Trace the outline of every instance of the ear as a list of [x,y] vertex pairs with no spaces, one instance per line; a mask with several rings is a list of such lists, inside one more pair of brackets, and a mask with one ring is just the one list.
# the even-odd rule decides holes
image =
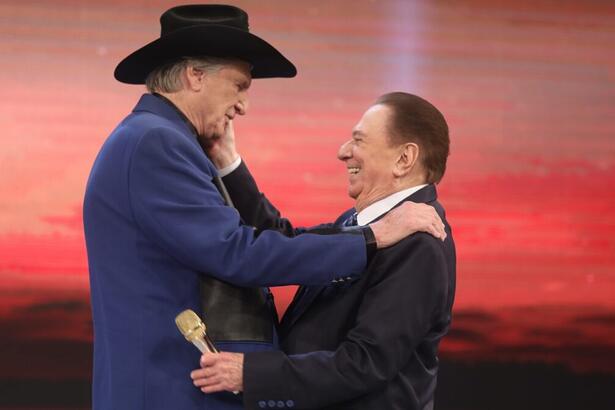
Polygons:
[[403,177],[409,175],[418,163],[419,151],[419,146],[415,143],[405,143],[399,147],[398,151],[398,155],[393,171],[394,177]]
[[197,92],[201,90],[204,86],[205,78],[205,72],[196,68],[192,66],[188,65],[185,69],[184,73],[184,77],[186,81],[188,88],[193,91]]

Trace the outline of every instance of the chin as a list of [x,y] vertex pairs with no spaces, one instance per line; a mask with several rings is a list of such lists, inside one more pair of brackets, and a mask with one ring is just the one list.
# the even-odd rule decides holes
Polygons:
[[356,200],[357,196],[358,198],[359,193],[356,192],[351,188],[349,186],[348,191],[348,196],[353,199]]

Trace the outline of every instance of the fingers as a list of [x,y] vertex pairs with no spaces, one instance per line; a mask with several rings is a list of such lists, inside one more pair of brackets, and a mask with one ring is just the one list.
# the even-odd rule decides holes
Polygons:
[[445,240],[447,235],[445,231],[444,225],[441,223],[436,222],[431,225],[429,225],[428,229],[428,233],[435,237],[435,238],[439,239],[443,241]]
[[445,226],[439,215],[437,213],[434,208],[431,208],[433,212],[432,217],[432,221],[429,227],[429,233],[433,236],[443,241],[445,240],[447,235],[445,230]]
[[215,369],[208,368],[206,369],[199,369],[191,372],[191,377],[193,380],[193,384],[205,393],[212,393],[227,390],[224,380],[219,371]]
[[200,369],[193,371],[190,375],[196,385],[205,385],[207,380],[211,380],[211,379],[216,377],[219,373],[217,369],[209,368],[204,369]]
[[205,393],[212,393],[222,391],[234,391],[238,389],[238,383],[232,380],[228,380],[228,375],[220,369],[202,369],[191,372],[191,376],[193,380],[193,384],[198,388]]
[[436,237],[440,238],[443,242],[446,239],[447,235],[444,223],[441,220],[438,225],[438,229],[440,234],[441,235]]
[[207,377],[202,378],[198,378],[194,380],[193,379],[193,384],[197,387],[201,388],[204,387],[210,387],[215,385],[222,384],[223,380],[219,375],[215,374],[216,375],[211,375]]
[[422,231],[427,233],[443,241],[445,240],[447,236],[444,223],[434,207],[421,203],[414,203],[410,201],[403,204],[408,210],[408,216],[406,220],[408,220],[411,228],[411,232]]
[[202,368],[192,371],[190,375],[194,385],[206,393],[211,393],[221,391],[230,391],[234,392],[242,390],[243,366],[243,354],[223,352],[219,353],[207,353],[201,356],[200,363]]
[[434,208],[435,218],[434,226],[436,231],[435,237],[440,239],[443,241],[445,240],[447,235],[445,230],[445,226],[442,220],[435,210]]
[[200,369],[191,372],[191,377],[193,380],[193,385],[199,388],[206,393],[211,393],[221,391],[227,389],[224,383],[224,379],[220,370],[220,369],[209,367],[208,368]]
[[214,353],[215,354],[203,354],[200,360],[200,364],[202,368],[192,371],[190,375],[195,386],[199,387],[212,386],[220,383],[220,379],[219,375],[220,371],[217,366],[219,355]]
[[432,222],[430,226],[430,232],[433,236],[443,241],[446,237],[445,226],[441,219],[433,207],[433,211]]
[[214,393],[223,391],[227,391],[224,384],[222,383],[212,385],[203,387],[202,386],[200,390],[205,393]]

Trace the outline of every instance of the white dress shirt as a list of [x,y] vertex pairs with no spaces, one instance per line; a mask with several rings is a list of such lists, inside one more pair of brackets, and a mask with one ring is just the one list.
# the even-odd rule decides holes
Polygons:
[[411,187],[394,193],[386,197],[371,204],[358,213],[357,218],[357,223],[360,227],[368,224],[389,211],[403,200],[419,190],[428,185],[426,184]]
[[239,155],[238,158],[231,164],[223,168],[218,170],[218,173],[221,178],[226,176],[238,168],[242,161],[241,157]]

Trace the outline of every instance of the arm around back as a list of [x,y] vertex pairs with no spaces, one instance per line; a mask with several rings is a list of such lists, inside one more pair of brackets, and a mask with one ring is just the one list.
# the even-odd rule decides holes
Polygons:
[[252,227],[242,225],[237,211],[224,205],[220,196],[212,181],[213,176],[206,158],[194,143],[182,135],[167,128],[152,129],[141,137],[130,160],[129,193],[133,216],[147,240],[155,242],[160,248],[191,268],[225,281],[242,286],[261,286],[291,284],[326,284],[336,277],[360,274],[366,262],[365,242],[362,235],[342,234],[323,236],[306,234],[290,239],[275,231],[265,231],[257,237]]

